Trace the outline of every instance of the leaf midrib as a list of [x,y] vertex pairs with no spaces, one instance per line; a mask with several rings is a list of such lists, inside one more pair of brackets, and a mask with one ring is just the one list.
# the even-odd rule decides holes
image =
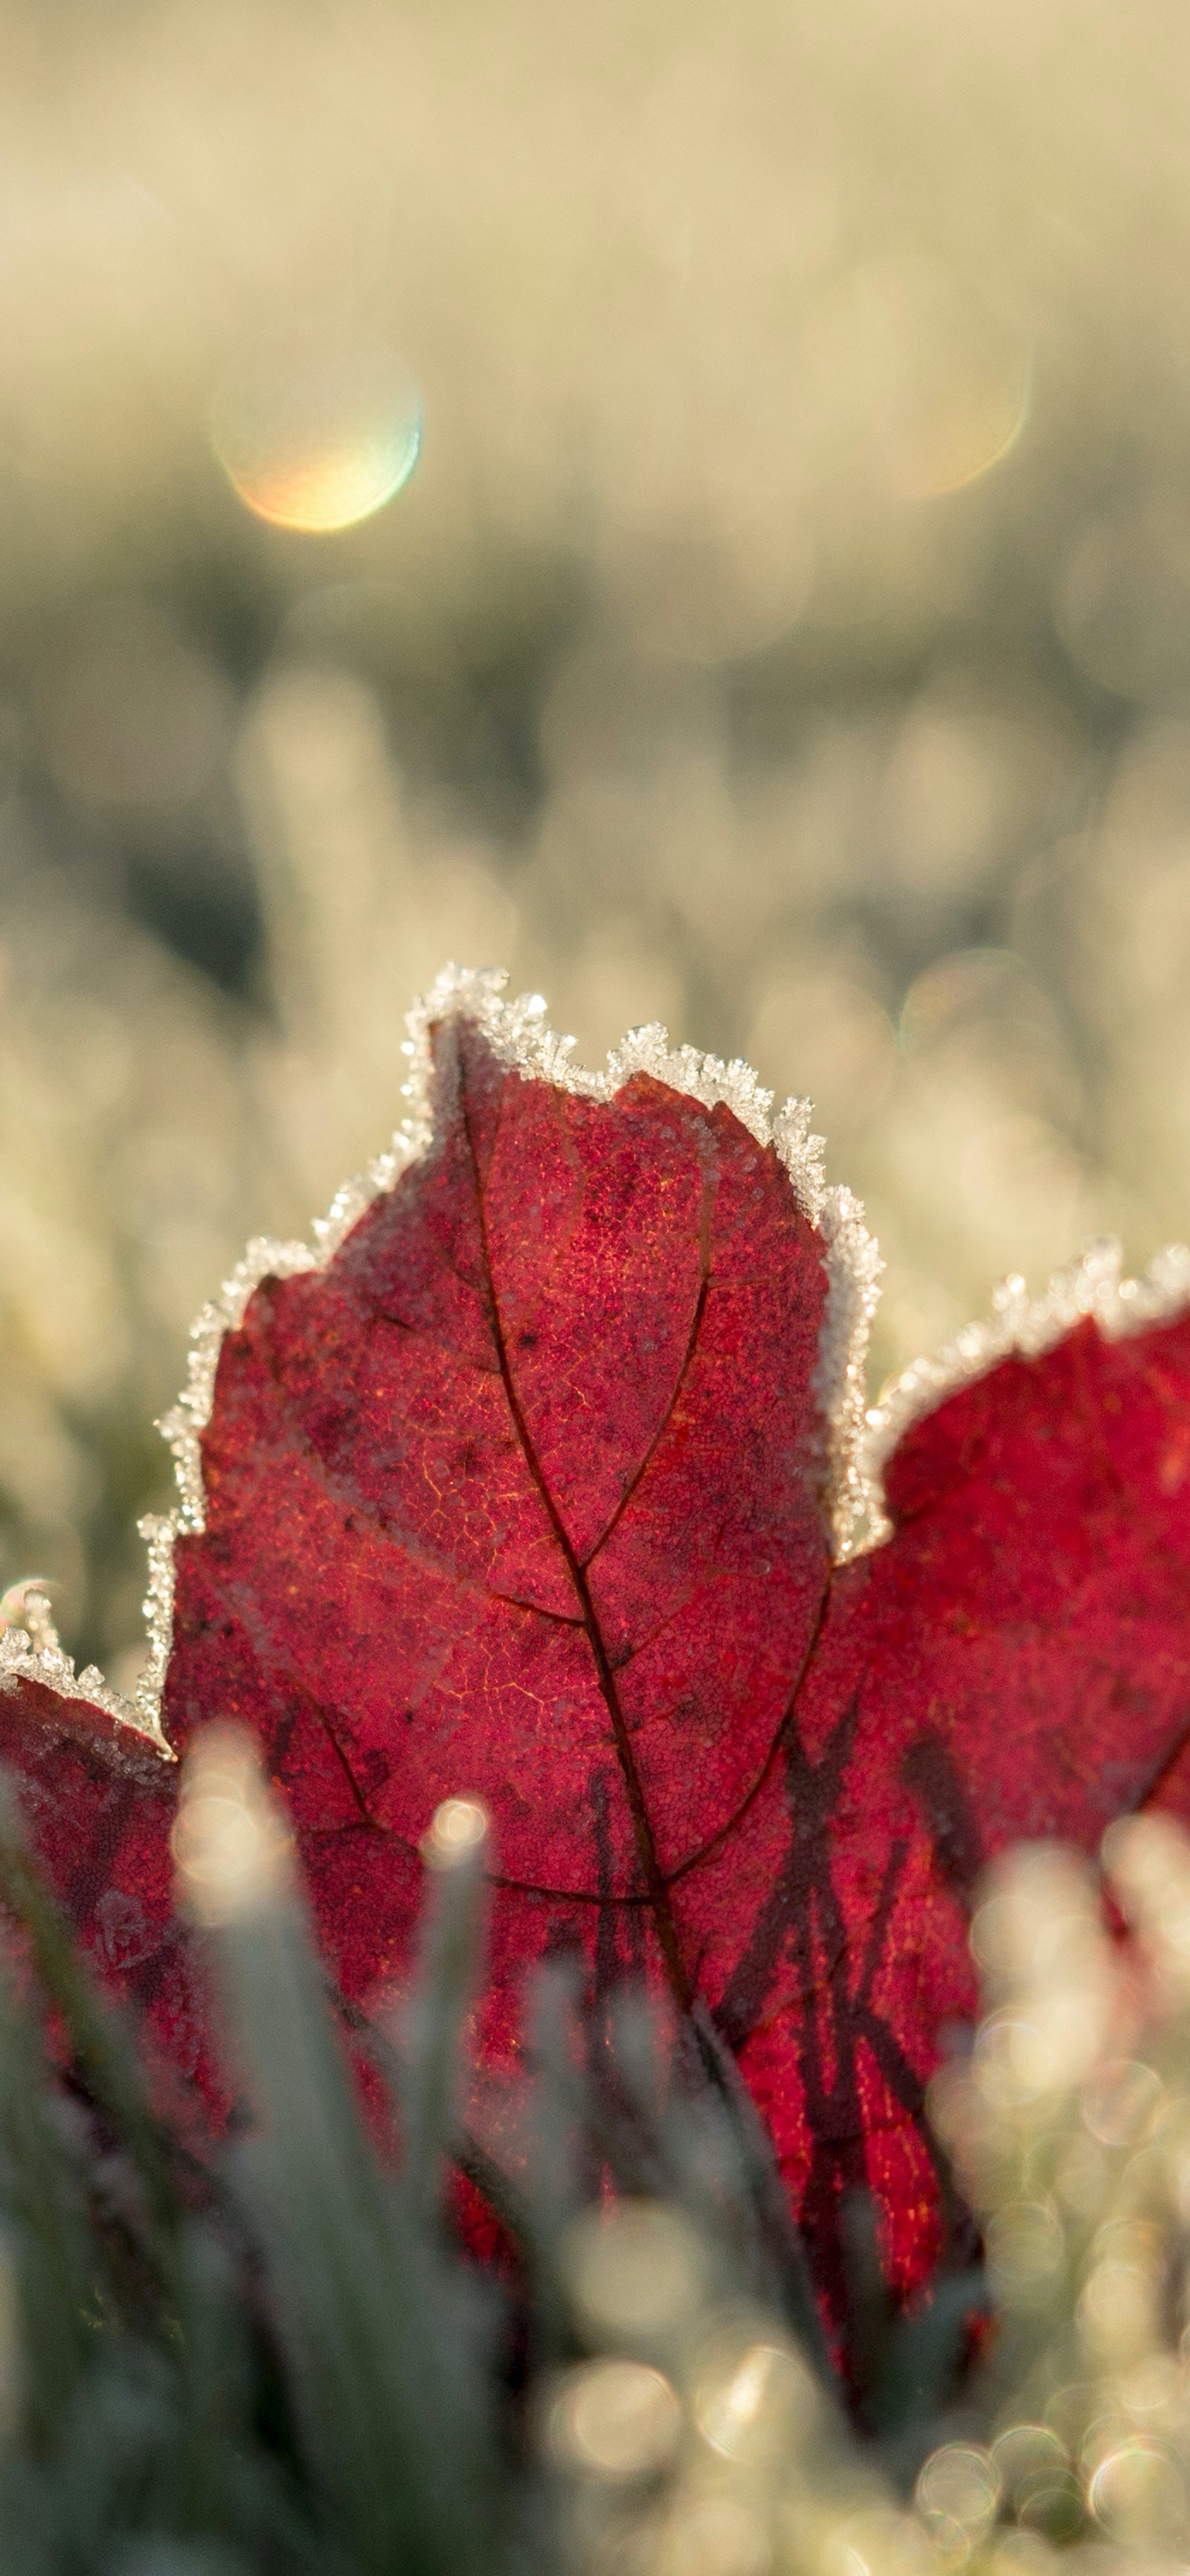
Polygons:
[[[694,2002],[667,1883],[659,1859],[629,1729],[583,1563],[573,1545],[542,1468],[515,1385],[496,1289],[483,1188],[464,1074],[461,1082],[462,1122],[472,1169],[485,1285],[493,1340],[509,1413],[529,1473],[541,1499],[571,1581],[611,1729],[613,1743],[622,1774],[636,1846],[668,1982],[679,2011],[686,2015]],[[704,1307],[707,1275],[705,1267],[700,1285],[699,1312]],[[672,1398],[665,1419],[672,1416]]]

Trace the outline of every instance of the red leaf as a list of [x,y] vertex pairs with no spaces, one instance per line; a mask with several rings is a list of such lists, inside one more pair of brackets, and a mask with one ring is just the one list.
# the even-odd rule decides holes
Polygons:
[[[609,1079],[588,1083],[480,978],[442,988],[433,1029],[432,1125],[341,1204],[316,1253],[260,1246],[230,1309],[201,1326],[193,1389],[172,1426],[184,1474],[163,1724],[175,1749],[211,1717],[252,1724],[293,1812],[324,1943],[348,1997],[374,2009],[404,1977],[419,1894],[418,1842],[440,1797],[474,1792],[492,1808],[499,1873],[481,2047],[499,2065],[518,2050],[526,1969],[561,1948],[582,1954],[595,1992],[634,1974],[711,2009],[768,2121],[828,2299],[836,2294],[838,2196],[866,2178],[884,2203],[891,2273],[903,2291],[927,2276],[938,2240],[938,2196],[921,2099],[946,2024],[972,2010],[965,1909],[983,1860],[1013,1838],[1058,1833],[1093,1848],[1110,1816],[1151,1796],[1190,1798],[1190,1330],[1187,1275],[1172,1260],[1138,1291],[1092,1257],[1040,1307],[1010,1296],[995,1324],[905,1383],[861,1437],[859,1369],[876,1264],[852,1201],[825,1192],[796,1122],[771,1141],[766,1101],[741,1070],[664,1057],[649,1033]],[[184,1949],[169,1921],[165,1842],[174,1773],[115,1716],[46,1694],[65,1669],[10,1638],[0,1750],[32,1785],[45,1856],[106,1971],[147,2005],[170,2054],[192,2070],[198,2029]],[[906,1421],[886,1474],[890,1525],[881,1521],[875,1455]]]

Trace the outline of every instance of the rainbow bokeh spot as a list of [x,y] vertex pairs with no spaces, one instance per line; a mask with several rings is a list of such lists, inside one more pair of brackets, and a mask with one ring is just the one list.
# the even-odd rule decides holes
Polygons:
[[315,353],[283,351],[224,381],[210,409],[211,440],[215,455],[240,499],[262,521],[298,532],[324,535],[349,528],[372,516],[401,490],[417,462],[423,437],[420,391],[408,370],[390,349],[373,345]]

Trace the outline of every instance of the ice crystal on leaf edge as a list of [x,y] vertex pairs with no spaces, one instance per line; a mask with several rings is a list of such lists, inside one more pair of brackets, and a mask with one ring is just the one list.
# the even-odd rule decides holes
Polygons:
[[504,1065],[593,1100],[607,1100],[640,1071],[709,1107],[723,1102],[761,1144],[776,1149],[803,1213],[825,1239],[828,1295],[815,1382],[824,1438],[823,1504],[837,1561],[844,1562],[880,1544],[891,1529],[883,1502],[883,1464],[911,1423],[1008,1354],[1040,1355],[1088,1315],[1110,1339],[1173,1316],[1190,1304],[1190,1249],[1178,1245],[1159,1251],[1140,1280],[1123,1278],[1119,1245],[1096,1243],[1033,1298],[1021,1277],[1012,1275],[993,1293],[991,1318],[966,1326],[934,1356],[916,1361],[889,1383],[877,1405],[865,1410],[865,1365],[883,1263],[860,1204],[846,1187],[825,1184],[822,1139],[811,1132],[811,1102],[792,1098],[774,1115],[774,1096],[741,1059],[725,1062],[687,1047],[671,1049],[665,1027],[653,1023],[630,1031],[599,1074],[571,1062],[575,1041],[548,1028],[545,1001],[535,993],[506,1002],[503,970],[469,970],[450,964],[407,1015],[408,1109],[387,1151],[339,1189],[326,1216],[313,1222],[311,1243],[254,1238],[217,1298],[205,1305],[192,1328],[187,1386],[160,1426],[173,1454],[180,1499],[170,1515],[140,1522],[149,1557],[146,1665],[131,1699],[114,1689],[93,1665],[78,1673],[58,1643],[40,1585],[16,1585],[0,1602],[0,1679],[28,1679],[101,1709],[174,1758],[161,1726],[162,1698],[172,1639],[175,1537],[205,1527],[200,1438],[211,1416],[221,1340],[241,1323],[250,1296],[265,1276],[290,1276],[327,1265],[372,1199],[390,1189],[431,1144],[429,1028],[451,1016],[473,1021]]

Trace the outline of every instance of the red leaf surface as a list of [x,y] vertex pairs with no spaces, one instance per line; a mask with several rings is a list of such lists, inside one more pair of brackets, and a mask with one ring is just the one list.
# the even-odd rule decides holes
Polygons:
[[[1153,1797],[1190,1808],[1190,1279],[1175,1261],[1132,1290],[1100,1254],[1033,1307],[1014,1291],[995,1325],[905,1384],[865,1432],[857,1392],[874,1263],[853,1202],[824,1192],[804,1130],[778,1123],[742,1070],[665,1057],[656,1032],[598,1083],[577,1078],[524,1010],[507,1011],[484,979],[455,978],[418,1026],[429,1119],[329,1221],[317,1252],[261,1247],[222,1318],[201,1327],[192,1394],[173,1423],[185,1493],[174,1542],[158,1538],[161,1724],[175,1751],[212,1717],[255,1728],[297,1827],[321,1937],[347,1997],[373,2011],[403,1982],[420,1894],[419,1842],[439,1798],[477,1793],[493,1812],[497,1876],[480,2048],[490,2066],[509,2065],[521,2044],[526,1971],[561,1950],[580,1954],[596,1995],[631,1976],[710,2010],[767,2121],[828,2302],[836,2297],[839,2194],[866,2180],[884,2208],[889,2271],[902,2292],[926,2279],[938,2245],[938,2188],[921,2102],[947,2026],[973,2008],[965,1929],[971,1890],[987,1857],[1017,1837],[1059,1834],[1092,1849],[1111,1816]],[[176,1774],[115,1700],[13,1629],[0,1645],[0,1753],[22,1776],[42,1854],[109,1979],[141,2002],[172,2065],[193,2074],[203,2044],[186,1945],[170,1921],[167,1840]],[[873,1462],[889,1446],[883,1513]]]

